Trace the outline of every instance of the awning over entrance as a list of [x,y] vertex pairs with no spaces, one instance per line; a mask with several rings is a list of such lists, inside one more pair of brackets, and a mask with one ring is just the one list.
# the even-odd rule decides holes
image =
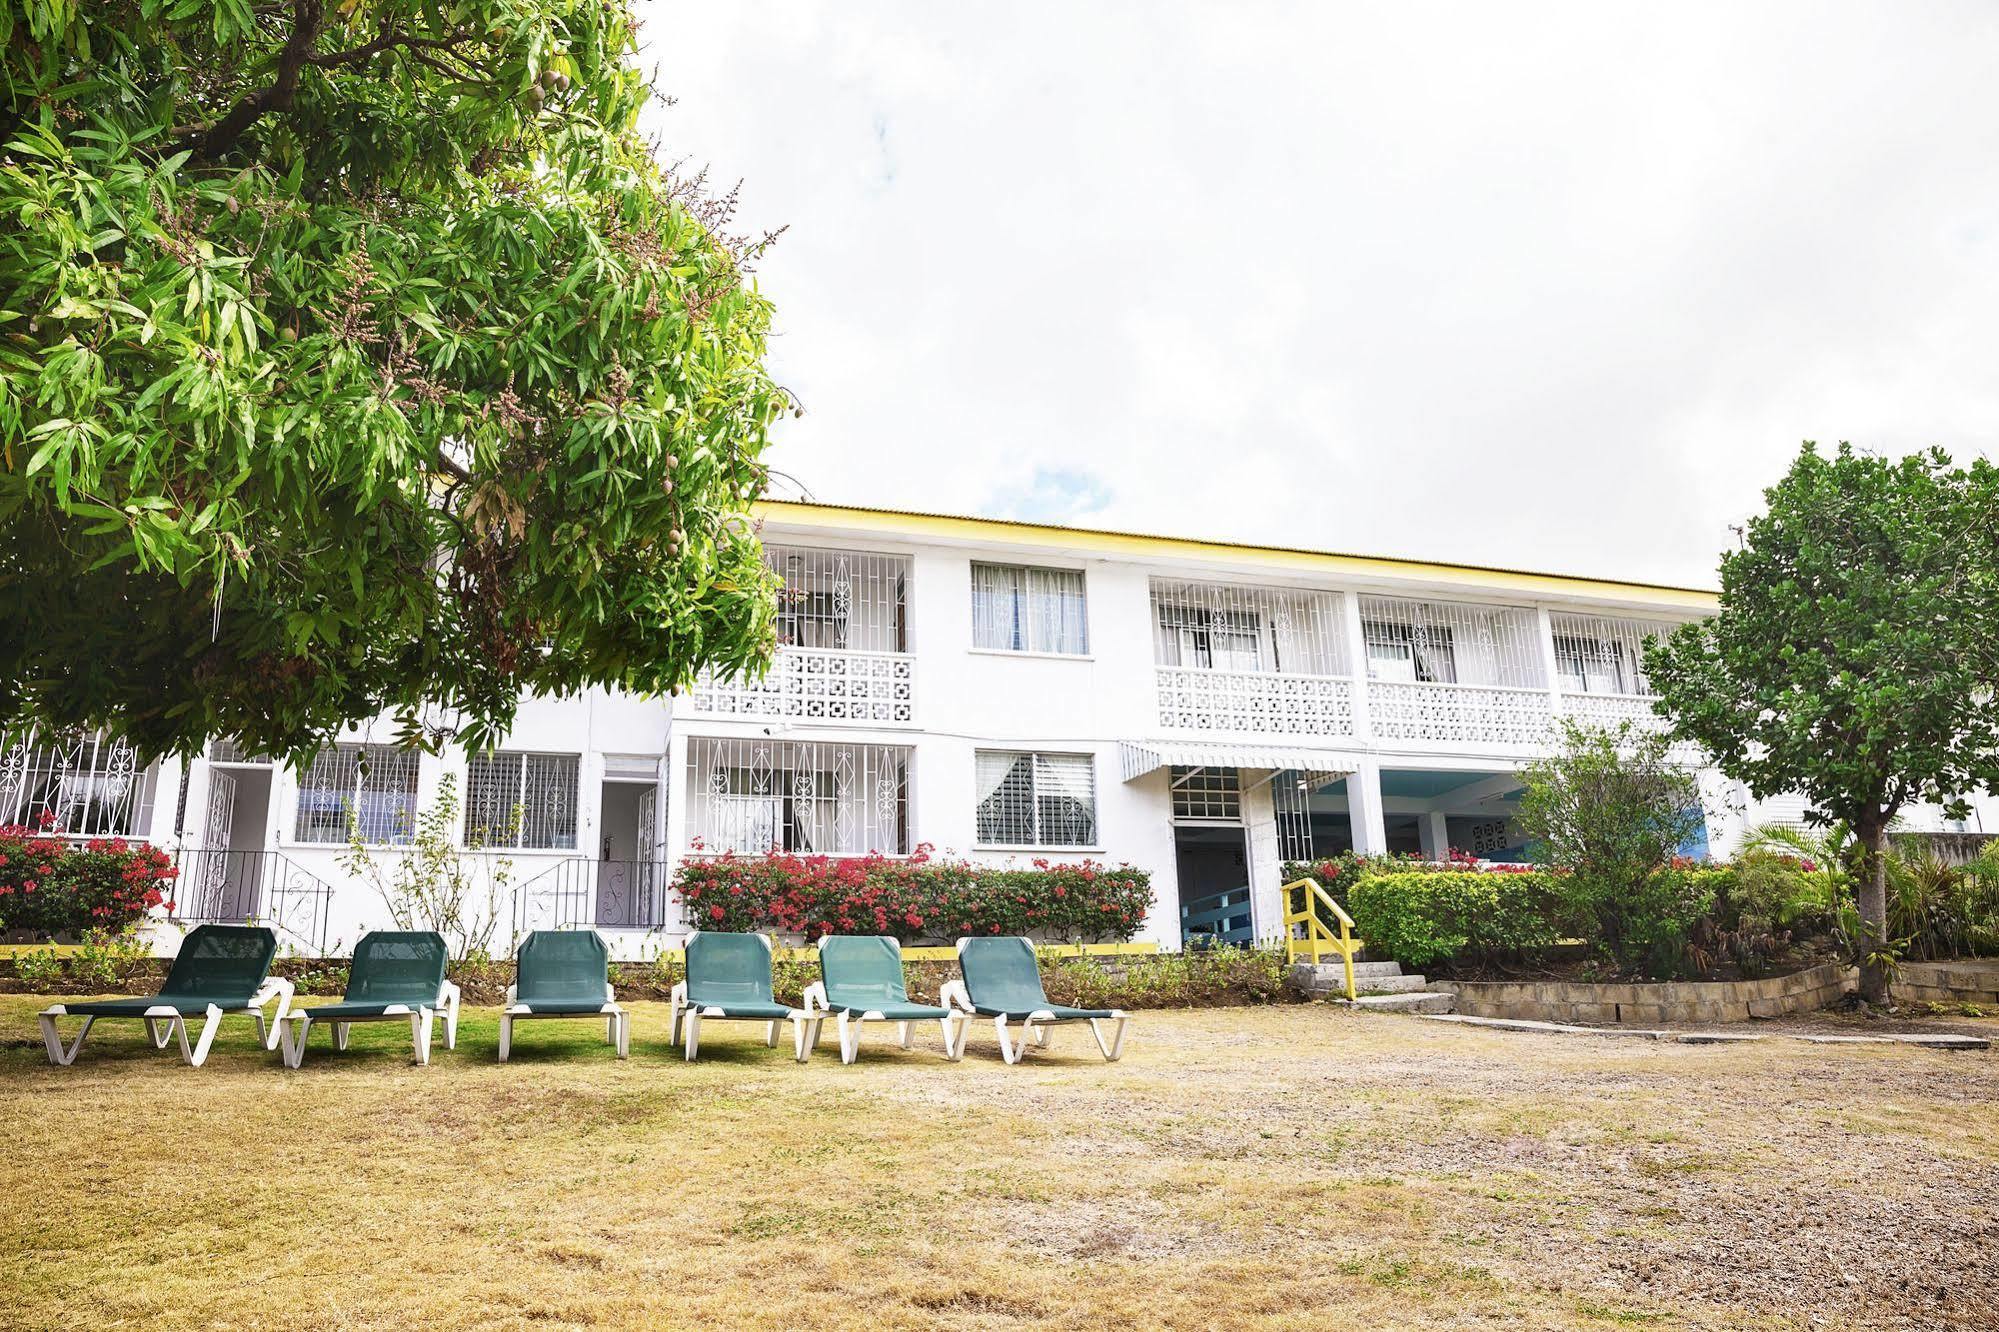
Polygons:
[[1142,742],[1120,742],[1122,781],[1130,782],[1157,769],[1172,766],[1274,770],[1299,770],[1317,785],[1351,774],[1355,769],[1351,758],[1337,752],[1308,749],[1190,742],[1150,741]]

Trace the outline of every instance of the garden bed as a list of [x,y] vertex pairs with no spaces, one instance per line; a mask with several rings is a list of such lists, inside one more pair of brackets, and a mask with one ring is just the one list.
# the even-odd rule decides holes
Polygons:
[[1439,986],[1455,992],[1457,1012],[1468,1016],[1586,1024],[1722,1024],[1819,1011],[1838,1002],[1852,982],[1850,969],[1834,961],[1785,975],[1752,980],[1594,983],[1531,980],[1446,982]]

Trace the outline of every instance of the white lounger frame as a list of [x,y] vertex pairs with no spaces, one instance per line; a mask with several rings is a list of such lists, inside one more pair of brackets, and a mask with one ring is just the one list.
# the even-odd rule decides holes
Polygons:
[[[888,1021],[880,1011],[855,1012],[831,1010],[823,981],[815,981],[803,991],[804,1011],[822,1024],[828,1014],[834,1016],[843,1064],[852,1064],[856,1059],[864,1023],[868,1021]],[[947,1016],[939,1020],[946,1059],[955,1062],[961,1058],[971,1023],[962,1013],[947,1009]],[[898,1020],[896,1024],[899,1047],[905,1050],[912,1049],[913,1020]]]
[[[711,1005],[697,1008],[688,1004],[688,983],[683,979],[672,987],[670,995],[670,1043],[684,1043],[684,1060],[696,1060],[699,1046],[700,1024],[703,1018],[718,1020],[758,1021],[766,1023],[765,1044],[773,1049],[777,1046],[780,1023],[787,1020],[792,1024],[794,1055],[797,1062],[805,1063],[818,1041],[823,1015],[813,1013],[808,1009],[789,1009],[783,1019],[732,1018],[724,1007]],[[769,955],[773,947],[767,935],[757,934]],[[689,947],[701,931],[689,933],[683,947]]]
[[[498,1062],[507,1062],[511,1051],[513,1022],[517,1019],[540,1018],[577,1018],[591,1015],[586,1013],[536,1013],[529,1005],[517,1002],[517,984],[509,984],[506,993],[506,1002],[500,1017]],[[606,1017],[607,1041],[615,1047],[617,1058],[628,1058],[630,1038],[630,1014],[615,1001],[612,984],[607,980],[605,986],[605,1003],[598,1012]]]
[[[853,1013],[843,1010],[836,1014],[836,1028],[843,1064],[852,1064],[856,1059],[863,1027],[866,1021],[886,1021],[884,1014],[878,1011]],[[961,1058],[970,1027],[969,1020],[946,1005],[946,1015],[940,1022],[946,1060],[954,1062]],[[801,995],[805,1011],[823,1022],[825,1015],[831,1011],[823,978],[807,986]],[[897,1030],[900,1049],[911,1049],[912,1022],[898,1020]],[[824,936],[817,943],[823,974]],[[896,948],[898,961],[901,955],[899,943]]]
[[[168,1005],[156,1005],[139,1014],[121,1014],[117,1017],[142,1016],[154,1047],[162,1049],[177,1037],[182,1057],[189,1066],[201,1066],[207,1058],[222,1016],[233,1014],[252,1016],[256,1021],[259,1039],[266,1050],[276,1049],[294,991],[293,982],[281,977],[267,977],[245,1008],[226,1010],[214,1004],[207,1005],[200,1034],[191,1044],[187,1029],[187,1017]],[[64,1046],[55,1019],[69,1015],[64,1004],[55,1004],[39,1013],[39,1022],[50,1062],[61,1067],[73,1064],[97,1016],[87,1014],[73,1042]],[[267,1021],[262,1007],[276,1000],[276,1013]]]
[[[407,1020],[411,1028],[414,1062],[419,1065],[428,1065],[435,1017],[441,1013],[444,1018],[444,1043],[447,1050],[455,1049],[461,996],[459,986],[447,980],[441,985],[436,1003],[412,1008],[406,1004],[392,1004],[376,1017],[354,1017],[331,1022],[333,1047],[337,1052],[348,1049],[351,1026],[358,1022]],[[312,1009],[293,1009],[280,1027],[282,1057],[287,1068],[298,1069],[303,1062],[308,1034],[314,1018]]]
[[[1059,1018],[1050,1010],[1038,1010],[1021,1019],[1018,1040],[1010,1040],[1008,1030],[1009,1019],[1004,1015],[994,1017],[995,1031],[1004,1061],[1010,1065],[1018,1063],[1030,1049],[1048,1050],[1053,1026],[1086,1021],[1105,1060],[1114,1063],[1121,1057],[1128,1031],[1129,1015],[1121,1010],[1111,1010],[1107,1018]],[[949,981],[940,987],[940,1003],[961,1010],[967,1025],[977,1013],[963,978]],[[964,946],[968,940],[960,938],[957,943],[961,969]],[[1107,1023],[1115,1025],[1108,1039],[1104,1028]]]

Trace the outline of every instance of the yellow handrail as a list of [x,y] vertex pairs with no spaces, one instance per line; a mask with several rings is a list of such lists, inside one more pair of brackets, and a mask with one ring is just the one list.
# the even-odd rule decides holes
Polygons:
[[[1287,961],[1296,962],[1305,955],[1316,966],[1323,952],[1340,955],[1344,965],[1346,995],[1350,1002],[1357,998],[1352,958],[1364,943],[1352,936],[1353,920],[1315,879],[1302,878],[1283,886],[1285,914],[1283,918]],[[1301,905],[1294,911],[1291,906],[1294,890],[1305,890],[1300,896]],[[1337,925],[1337,934],[1328,923],[1327,916]],[[1294,928],[1303,925],[1302,936]]]

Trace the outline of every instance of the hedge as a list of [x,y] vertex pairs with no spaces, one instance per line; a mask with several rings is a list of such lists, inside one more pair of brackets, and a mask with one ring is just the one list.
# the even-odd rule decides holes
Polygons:
[[1415,967],[1439,961],[1489,961],[1502,956],[1532,961],[1564,938],[1578,938],[1620,966],[1663,977],[1679,974],[1686,969],[1687,947],[1700,927],[1731,895],[1736,871],[1727,867],[1675,867],[1657,871],[1639,889],[1601,898],[1589,897],[1574,877],[1551,869],[1501,872],[1454,871],[1432,867],[1422,871],[1361,874],[1348,888],[1348,909],[1370,952]]
[[1462,957],[1487,959],[1500,955],[1523,955],[1551,948],[1561,937],[1561,904],[1552,873],[1545,871],[1497,873],[1423,871],[1365,875],[1348,887],[1348,909],[1370,953],[1415,966]]
[[0,929],[28,931],[44,935],[81,935],[93,931],[121,932],[136,923],[150,908],[166,904],[165,891],[178,873],[167,856],[156,847],[119,838],[97,838],[80,845],[64,840],[51,822],[40,828],[0,825]]
[[768,930],[812,940],[829,933],[887,934],[906,942],[937,942],[973,934],[1032,934],[1047,941],[1093,942],[1130,940],[1152,904],[1152,885],[1147,871],[1086,861],[1067,865],[1035,860],[1033,868],[994,868],[919,854],[903,860],[870,855],[845,858],[775,854],[682,862],[671,885],[686,907],[688,919],[701,927],[737,931]]

